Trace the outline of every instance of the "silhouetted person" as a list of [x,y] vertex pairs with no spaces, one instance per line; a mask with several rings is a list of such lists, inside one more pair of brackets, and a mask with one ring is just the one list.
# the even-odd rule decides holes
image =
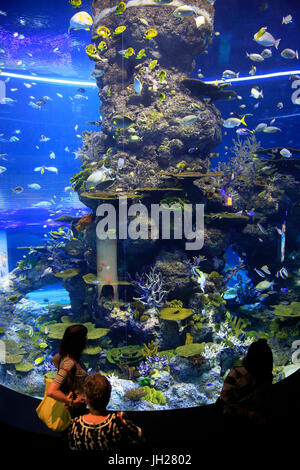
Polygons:
[[248,419],[252,422],[260,423],[264,423],[269,412],[268,405],[270,391],[272,383],[273,356],[272,352],[265,339],[259,339],[250,345],[246,356],[242,361],[242,366],[232,368],[226,377],[223,386],[220,397],[216,403],[222,407],[224,415],[231,416],[242,416]]
[[100,374],[96,373],[86,378],[84,385],[85,398],[90,413],[74,418],[68,432],[69,438],[69,449],[76,451],[99,451],[103,453],[128,450],[128,448],[143,441],[141,429],[125,418],[123,412],[108,412],[106,408],[111,396],[111,385],[108,379]]
[[47,391],[47,395],[67,405],[72,417],[77,416],[86,412],[86,407],[83,395],[83,383],[87,376],[86,372],[79,363],[82,352],[86,345],[87,329],[84,325],[78,324],[67,327],[62,338],[59,349],[59,353],[54,356],[52,360],[58,371],[57,375],[49,386]]

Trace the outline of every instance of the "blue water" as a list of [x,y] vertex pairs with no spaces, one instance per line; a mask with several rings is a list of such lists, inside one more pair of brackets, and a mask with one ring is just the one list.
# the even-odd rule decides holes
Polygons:
[[41,288],[35,291],[31,292],[26,295],[27,298],[38,303],[43,307],[48,305],[49,303],[54,304],[65,304],[67,307],[70,303],[70,299],[67,291],[63,287],[60,282],[56,284],[53,284],[49,286]]
[[[53,220],[63,215],[82,217],[91,211],[79,199],[77,193],[70,189],[70,179],[81,170],[82,163],[76,154],[82,146],[82,131],[100,132],[101,128],[90,125],[86,121],[101,121],[98,92],[95,80],[91,75],[95,64],[86,56],[85,47],[91,43],[91,32],[80,30],[67,33],[70,17],[76,12],[66,0],[49,0],[36,2],[20,0],[12,2],[3,0],[0,7],[0,81],[5,84],[5,97],[15,101],[10,104],[0,104],[0,166],[6,169],[0,175],[0,216],[1,250],[2,257],[7,255],[8,270],[12,271],[27,253],[26,247],[42,246],[51,230],[56,230],[62,224]],[[223,71],[227,69],[238,72],[240,80],[234,81],[228,86],[237,92],[240,99],[214,102],[224,120],[230,117],[248,115],[245,119],[249,130],[254,130],[259,123],[273,123],[282,130],[274,134],[262,133],[255,135],[263,148],[290,147],[300,150],[300,104],[292,103],[293,83],[297,80],[290,75],[300,75],[300,63],[298,59],[286,60],[279,53],[286,48],[300,50],[299,22],[300,18],[300,3],[295,0],[247,0],[215,0],[215,10],[214,39],[207,52],[198,57],[191,78],[199,78],[199,68],[204,76],[201,80],[221,84]],[[70,299],[61,282],[27,293],[26,297],[45,307],[49,304],[64,304],[69,307]],[[275,38],[282,38],[278,50],[271,48],[273,56],[261,63],[251,62],[246,53],[259,53],[264,49],[253,41],[253,37],[264,25]],[[212,167],[217,168],[219,162],[227,162],[232,155],[230,148],[237,137],[236,130],[222,127],[222,143],[214,149],[219,157],[212,160]],[[239,256],[231,248],[227,251],[225,270],[236,266],[240,261]],[[263,99],[255,99],[249,95],[254,86],[263,91]],[[37,110],[29,104],[45,98],[46,102]],[[91,13],[91,1],[83,1],[81,9]],[[282,17],[292,14],[293,22],[287,25],[282,24]],[[251,278],[246,269],[238,272],[245,282]],[[39,167],[55,167],[55,171],[33,171]],[[227,287],[234,287],[238,279],[235,275],[229,282]],[[258,69],[253,77],[248,73],[253,65]],[[31,184],[39,185],[40,189],[29,188]],[[49,204],[47,208],[37,207],[41,204]],[[18,186],[22,188],[21,192],[14,191]]]

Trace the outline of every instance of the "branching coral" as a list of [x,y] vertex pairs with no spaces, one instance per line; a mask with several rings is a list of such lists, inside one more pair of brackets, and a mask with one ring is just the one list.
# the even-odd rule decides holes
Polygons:
[[218,169],[235,176],[230,184],[233,188],[235,185],[235,181],[238,177],[242,177],[247,178],[247,182],[250,183],[252,182],[256,174],[256,166],[254,156],[260,147],[260,142],[257,141],[254,135],[246,139],[242,140],[238,136],[237,140],[233,139],[234,146],[230,149],[234,156],[226,163],[220,163]]
[[132,284],[135,290],[141,297],[134,297],[133,299],[151,308],[159,309],[164,304],[166,295],[169,291],[164,289],[163,282],[162,274],[152,267],[148,274],[146,272],[142,275],[136,274],[136,279],[131,279]]

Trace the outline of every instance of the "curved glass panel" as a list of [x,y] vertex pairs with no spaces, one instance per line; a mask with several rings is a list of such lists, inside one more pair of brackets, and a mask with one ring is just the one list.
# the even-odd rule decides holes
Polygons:
[[54,12],[52,3],[2,2],[0,14],[0,362],[0,383],[8,388],[37,397],[43,396],[45,373],[51,377],[57,373],[52,361],[67,325],[84,322],[88,329],[88,341],[81,360],[88,373],[99,372],[106,374],[114,387],[109,408],[129,410],[150,410],[184,408],[216,402],[229,369],[240,364],[250,345],[259,338],[266,338],[274,356],[273,379],[275,383],[298,369],[300,358],[300,254],[299,221],[300,143],[299,139],[300,71],[297,46],[299,27],[294,2],[248,2],[201,0],[190,1],[132,0],[125,3],[111,0],[65,1]]

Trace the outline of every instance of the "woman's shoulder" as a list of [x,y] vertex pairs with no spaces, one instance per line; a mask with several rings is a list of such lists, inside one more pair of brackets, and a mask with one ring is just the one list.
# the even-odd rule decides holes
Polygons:
[[61,359],[59,364],[59,368],[63,368],[69,370],[71,370],[75,365],[76,367],[77,362],[73,359],[67,356],[66,356],[62,358]]

